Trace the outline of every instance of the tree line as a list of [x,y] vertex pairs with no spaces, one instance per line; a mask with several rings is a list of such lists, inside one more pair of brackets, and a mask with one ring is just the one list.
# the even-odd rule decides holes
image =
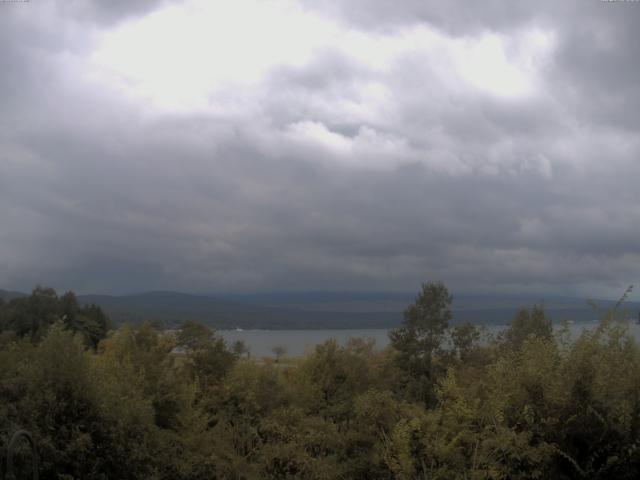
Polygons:
[[343,346],[331,339],[303,357],[276,360],[248,358],[242,345],[228,346],[220,336],[204,325],[187,321],[176,331],[166,332],[150,323],[114,328],[99,307],[79,305],[72,292],[59,296],[53,290],[37,287],[30,296],[0,303],[0,442],[7,442],[7,433],[19,428],[30,430],[38,446],[41,479],[374,479],[528,479],[635,478],[640,470],[640,350],[626,323],[617,319],[617,309],[603,315],[598,327],[572,339],[566,326],[554,330],[542,307],[522,308],[502,334],[488,338],[472,323],[452,325],[451,296],[443,283],[424,283],[414,303],[407,307],[401,327],[390,332],[391,345],[379,351],[371,340],[355,338]]

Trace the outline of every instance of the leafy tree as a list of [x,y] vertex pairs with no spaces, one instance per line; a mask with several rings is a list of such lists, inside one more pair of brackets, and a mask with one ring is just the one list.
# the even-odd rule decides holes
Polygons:
[[260,464],[260,474],[257,478],[280,479],[301,479],[306,478],[321,479],[352,478],[344,474],[344,466],[340,460],[339,453],[345,449],[342,437],[334,423],[321,417],[306,414],[302,409],[294,407],[286,407],[274,411],[265,420],[262,425],[261,430],[264,440],[264,445],[261,449],[259,458]]
[[158,332],[148,322],[136,328],[127,325],[117,331],[101,345],[101,355],[98,364],[118,379],[122,372],[137,380],[137,388],[142,388],[142,395],[152,404],[155,424],[161,428],[179,430],[181,423],[180,416],[186,402],[191,401],[184,398],[192,395],[185,380],[180,379],[181,371],[177,365],[177,359],[170,354],[175,345],[175,340]]
[[335,339],[331,339],[321,344],[317,345],[314,352],[302,360],[298,368],[292,374],[296,391],[296,397],[300,402],[300,406],[312,414],[318,414],[325,418],[337,422],[348,421],[352,414],[355,398],[359,393],[363,393],[371,384],[366,353],[347,347],[340,346]]
[[202,391],[206,390],[210,387],[219,383],[236,362],[238,355],[228,350],[227,346],[223,338],[217,335],[208,327],[200,323],[192,321],[185,321],[177,334],[177,345],[185,350],[187,359],[186,367],[192,378],[198,382]]
[[69,322],[72,330],[80,332],[89,346],[96,348],[101,340],[106,338],[108,332],[111,328],[111,323],[108,317],[100,307],[94,304],[90,304],[79,308],[76,316],[73,320],[73,323]]
[[535,306],[530,309],[522,307],[516,314],[509,327],[504,333],[504,337],[507,345],[512,348],[517,349],[521,348],[524,342],[529,336],[533,336],[545,339],[551,339],[553,335],[553,327],[550,319],[547,318],[543,308],[540,306]]
[[242,340],[238,340],[233,343],[232,348],[232,352],[239,358],[240,358],[245,355],[250,358],[250,351],[248,347],[244,341]]
[[60,307],[57,295],[54,289],[37,286],[28,297],[15,298],[11,300],[5,308],[5,313],[4,328],[15,332],[17,336],[29,338],[32,342],[37,342],[43,338],[51,325],[60,319]]
[[[152,455],[147,461],[154,469],[158,478],[191,478],[206,462],[207,451],[203,451],[203,443],[209,440],[206,436],[206,417],[195,408],[197,386],[191,382],[180,361],[180,357],[172,353],[175,346],[175,338],[157,331],[149,322],[137,328],[126,326],[122,327],[101,344],[100,355],[96,362],[101,385],[106,386],[103,394],[105,410],[116,419],[118,435],[132,435],[144,435]],[[122,455],[129,455],[127,448],[133,448],[126,439],[122,439]],[[118,401],[125,403],[126,407],[117,406]]]
[[[93,358],[85,349],[81,337],[65,329],[62,322],[56,322],[37,347],[23,341],[16,349],[2,351],[3,360],[0,375],[0,405],[7,405],[3,416],[13,428],[25,428],[33,434],[38,448],[41,468],[40,478],[80,478],[94,480],[113,478],[133,479],[152,477],[155,454],[148,448],[151,433],[148,412],[144,407],[145,401],[141,395],[136,403],[133,398],[123,396],[130,388],[112,390],[114,383],[105,382],[94,368]],[[135,423],[127,411],[138,411],[143,413]]]
[[275,355],[275,359],[276,363],[279,363],[282,358],[286,355],[287,351],[285,347],[280,345],[276,345],[278,346],[274,346],[271,350],[274,355]]
[[453,347],[460,360],[465,361],[468,357],[474,347],[478,342],[480,338],[480,331],[476,326],[469,322],[464,323],[456,326],[451,330],[451,339]]
[[409,387],[415,396],[428,404],[433,401],[433,386],[435,379],[434,356],[440,350],[441,344],[452,317],[450,306],[453,298],[444,284],[440,282],[429,282],[424,284],[414,303],[405,310],[402,326],[390,332],[391,345],[397,353],[397,364],[412,378]]
[[38,342],[45,336],[49,328],[57,321],[61,321],[64,326],[74,332],[79,332],[87,345],[96,348],[98,344],[106,335],[111,326],[108,318],[97,305],[80,306],[74,293],[68,292],[59,297],[54,289],[37,286],[32,292],[30,296],[12,299],[1,309],[0,322],[0,329],[13,331],[19,337],[29,338],[33,342]]
[[210,328],[203,324],[195,321],[187,320],[181,325],[176,338],[177,344],[188,351],[193,351],[205,348],[211,344],[215,339],[215,333]]

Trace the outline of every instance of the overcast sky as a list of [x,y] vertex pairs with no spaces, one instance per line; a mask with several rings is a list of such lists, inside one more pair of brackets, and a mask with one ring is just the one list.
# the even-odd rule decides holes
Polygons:
[[370,290],[415,291],[424,280],[443,280],[454,292],[524,292],[615,296],[640,279],[640,2],[569,1],[281,0],[134,0],[35,0],[0,4],[0,288],[28,290],[38,283],[78,292],[121,293],[160,289],[200,292],[298,290]]

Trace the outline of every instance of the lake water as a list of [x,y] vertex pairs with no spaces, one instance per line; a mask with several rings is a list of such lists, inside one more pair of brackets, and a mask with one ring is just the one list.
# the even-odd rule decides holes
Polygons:
[[229,345],[238,340],[243,340],[250,350],[252,356],[259,358],[266,356],[273,356],[272,349],[277,346],[281,346],[285,348],[288,356],[299,356],[314,348],[318,344],[322,343],[331,338],[335,338],[343,346],[349,338],[360,337],[373,338],[376,342],[376,348],[384,348],[389,342],[388,329],[360,329],[338,330],[328,329],[326,330],[244,330],[240,331],[232,330],[222,330],[218,331],[225,339]]
[[[342,346],[351,338],[357,337],[375,339],[377,349],[382,349],[389,344],[388,329],[327,329],[323,330],[221,330],[217,332],[222,335],[229,345],[238,340],[243,340],[249,349],[252,357],[259,358],[273,355],[272,349],[277,346],[281,346],[285,348],[287,356],[300,356],[311,350],[318,344],[322,343],[331,338],[335,338]],[[597,321],[576,323],[570,325],[571,334],[575,339],[585,328],[592,329],[597,325]],[[485,327],[487,334],[495,334],[504,329],[505,325],[491,325]],[[640,341],[640,325],[629,323],[630,332]]]

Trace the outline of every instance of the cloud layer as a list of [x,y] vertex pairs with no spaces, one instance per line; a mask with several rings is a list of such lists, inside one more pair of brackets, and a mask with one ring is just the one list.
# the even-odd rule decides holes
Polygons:
[[82,292],[127,292],[162,288],[198,291],[313,290],[414,290],[422,280],[441,279],[458,292],[505,291],[610,295],[636,280],[640,264],[639,121],[639,2],[481,2],[408,2],[206,1],[71,2],[49,1],[0,5],[0,198],[0,287],[27,289],[39,282]]

